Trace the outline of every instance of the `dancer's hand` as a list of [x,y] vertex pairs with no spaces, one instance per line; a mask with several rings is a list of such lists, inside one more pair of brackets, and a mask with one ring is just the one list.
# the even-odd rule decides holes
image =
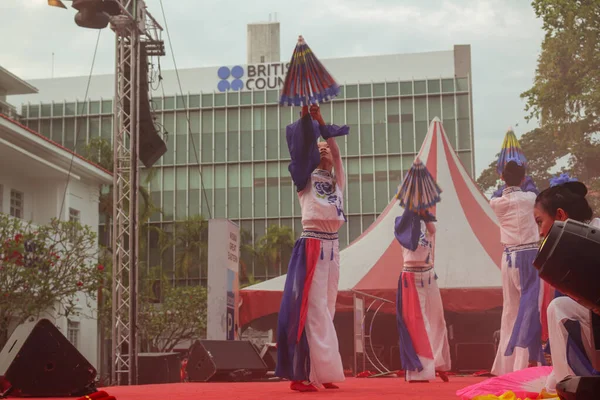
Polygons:
[[325,125],[325,123],[321,114],[319,106],[315,104],[312,104],[310,108],[310,112],[312,119],[316,121],[321,125]]
[[301,118],[305,117],[309,112],[308,106],[303,106],[301,112]]

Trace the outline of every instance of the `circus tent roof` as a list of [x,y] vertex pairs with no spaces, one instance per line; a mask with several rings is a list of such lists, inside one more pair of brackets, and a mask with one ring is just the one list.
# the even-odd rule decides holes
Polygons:
[[[445,307],[449,311],[480,311],[500,306],[502,302],[500,265],[502,252],[498,222],[487,200],[465,169],[451,145],[438,118],[434,118],[418,155],[442,189],[442,201],[436,205],[435,214],[438,220],[434,248],[434,264]],[[393,235],[395,218],[403,213],[395,197],[373,224],[345,249],[340,252],[340,271],[338,309],[350,304],[353,290],[393,300],[402,266],[402,248]],[[281,295],[285,281],[285,275],[248,287],[241,291],[242,303],[240,311],[241,326],[262,316],[278,312]]]

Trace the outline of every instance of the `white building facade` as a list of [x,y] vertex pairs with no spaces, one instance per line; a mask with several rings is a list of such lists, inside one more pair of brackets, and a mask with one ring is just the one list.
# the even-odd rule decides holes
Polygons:
[[[97,235],[99,223],[99,197],[101,185],[107,185],[113,182],[111,173],[91,163],[53,141],[29,129],[10,117],[0,113],[0,212],[22,219],[35,225],[46,225],[54,218],[65,220],[77,220],[83,225],[88,225]],[[98,353],[98,325],[96,315],[96,304],[80,296],[78,314],[68,317],[56,317],[56,313],[50,312],[43,317],[53,320],[58,328],[93,365],[97,367]],[[0,80],[0,86],[6,85],[6,80]],[[11,80],[18,79],[12,75]]]
[[[227,218],[238,224],[254,243],[264,236],[270,225],[288,226],[297,238],[302,230],[300,206],[288,170],[289,154],[285,138],[285,127],[298,117],[300,108],[279,105],[279,98],[289,61],[183,69],[178,72],[184,94],[181,94],[175,71],[162,71],[163,82],[153,81],[151,106],[156,116],[156,124],[164,135],[168,152],[154,165],[148,189],[153,203],[162,209],[150,217],[150,225],[170,234],[175,232],[177,222],[200,215],[206,218]],[[469,45],[457,45],[447,50],[430,52],[330,59],[319,51],[319,44],[308,42],[340,86],[339,97],[320,106],[325,120],[340,125],[349,124],[351,134],[338,140],[347,176],[344,209],[349,221],[340,230],[340,247],[344,248],[369,227],[389,203],[404,175],[411,165],[426,136],[429,124],[436,116],[442,121],[450,142],[469,175],[473,176],[475,140],[472,106],[471,49]],[[33,80],[29,82],[39,89],[39,94],[9,97],[14,104],[19,104],[23,123],[32,129],[72,150],[81,152],[88,141],[101,138],[111,142],[113,135],[114,75],[95,75],[89,83],[88,99],[82,99],[88,87],[88,76]],[[156,230],[149,230],[145,248],[140,257],[151,267],[159,267],[166,276],[183,284],[207,284],[207,272],[201,268],[192,268],[186,278],[178,278],[174,271],[178,248],[162,250]],[[262,263],[254,263],[245,271],[261,281],[286,273],[285,260],[280,268],[270,268]],[[149,171],[142,169],[142,183]]]

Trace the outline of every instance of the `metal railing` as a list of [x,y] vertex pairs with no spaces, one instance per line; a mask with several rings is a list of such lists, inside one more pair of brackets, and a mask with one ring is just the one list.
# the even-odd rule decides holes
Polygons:
[[[357,375],[359,360],[359,353],[363,353],[362,362],[362,371],[366,371],[367,362],[379,372],[376,376],[385,376],[395,372],[390,370],[379,358],[373,342],[373,336],[374,322],[382,307],[388,304],[395,304],[392,301],[356,290],[352,290],[354,301],[354,313],[355,317],[354,336],[354,374]],[[357,337],[361,344],[357,347]],[[363,310],[365,303],[369,305]]]

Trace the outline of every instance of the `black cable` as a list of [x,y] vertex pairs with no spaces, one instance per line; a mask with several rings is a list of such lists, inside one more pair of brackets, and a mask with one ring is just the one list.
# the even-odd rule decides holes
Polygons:
[[[212,219],[212,215],[211,211],[210,204],[207,197],[202,176],[202,170],[200,166],[200,162],[198,154],[196,148],[193,136],[191,132],[191,125],[189,117],[189,110],[188,105],[186,100],[184,100],[184,108],[186,112],[186,116],[188,128],[188,135],[191,141],[194,152],[196,159],[200,176],[200,180],[202,191],[207,207],[209,215],[209,219]],[[167,36],[176,74],[177,79],[181,96],[184,97],[184,95],[178,70],[167,22],[162,0],[160,0],[160,4],[166,31]],[[159,78],[162,82],[162,76],[161,78],[159,74]],[[163,90],[163,99],[164,97],[164,88]],[[176,105],[176,99],[175,97],[175,107]]]
[[[79,116],[81,116],[83,111],[83,107],[87,106],[88,102],[88,95],[94,67],[97,53],[99,45],[99,41],[102,30],[98,30],[98,34],[94,51],[86,88],[84,99],[80,112],[75,117],[77,122],[79,121]],[[68,171],[67,178],[59,215],[59,220],[61,220],[63,214],[65,201],[70,181],[73,164],[76,153],[74,148],[72,155]],[[74,145],[76,149],[79,138],[79,134],[81,133],[81,125],[77,123],[77,131],[75,137],[75,141]]]

